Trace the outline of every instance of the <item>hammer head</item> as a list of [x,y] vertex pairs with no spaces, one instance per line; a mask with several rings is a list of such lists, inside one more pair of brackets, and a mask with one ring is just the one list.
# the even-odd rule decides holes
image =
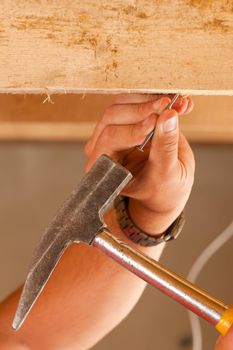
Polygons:
[[111,205],[113,201],[131,179],[132,175],[129,171],[108,157],[103,155],[96,162],[88,173],[82,179],[77,189],[72,192],[70,196],[65,202],[51,222],[44,234],[34,254],[30,270],[25,283],[12,326],[16,330],[18,330],[27,316],[30,310],[46,284],[58,261],[68,246],[73,243],[83,242],[90,245],[95,237],[105,226],[103,219],[103,214]]

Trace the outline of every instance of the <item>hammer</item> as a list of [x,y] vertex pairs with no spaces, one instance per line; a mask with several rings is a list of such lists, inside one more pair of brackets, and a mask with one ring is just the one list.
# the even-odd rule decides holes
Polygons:
[[171,271],[158,262],[116,238],[108,229],[103,219],[104,214],[112,204],[114,200],[133,177],[128,170],[103,154],[95,163],[89,172],[84,176],[76,190],[74,190],[53,219],[44,234],[35,252],[30,270],[26,280],[12,326],[15,330],[19,329],[36,301],[53,271],[58,261],[66,249],[73,243],[81,242],[93,246],[141,278],[214,325],[221,334],[226,334],[233,322],[233,308],[226,305],[222,302]]

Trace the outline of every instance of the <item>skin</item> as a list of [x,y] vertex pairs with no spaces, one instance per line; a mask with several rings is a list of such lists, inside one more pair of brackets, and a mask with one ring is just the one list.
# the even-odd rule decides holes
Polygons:
[[[170,98],[153,95],[130,95],[116,95],[113,105],[108,108],[97,125],[92,136],[85,147],[87,162],[85,171],[87,172],[99,156],[104,153],[124,164],[127,168],[136,170],[134,180],[126,190],[125,194],[130,197],[129,208],[130,213],[135,223],[145,231],[154,235],[164,232],[183,210],[191,191],[194,177],[194,158],[190,147],[186,139],[179,131],[178,115],[187,114],[193,109],[193,101],[189,98],[179,98],[172,110],[164,111],[165,106],[170,102]],[[147,284],[93,248],[81,244],[71,246],[64,254],[45,288],[19,332],[15,333],[11,329],[11,324],[17,305],[21,289],[16,291],[0,304],[0,350],[50,349],[83,350],[90,348],[102,338],[124,319],[136,304]],[[117,236],[123,240],[127,240],[118,225],[113,209],[106,215],[105,220],[110,230]],[[156,133],[144,152],[132,151],[136,145],[140,144],[156,124]],[[149,248],[136,247],[155,259],[159,259],[165,245]],[[227,350],[231,348],[223,340],[219,340],[216,350]],[[175,121],[175,128],[171,131],[171,120]]]
[[231,327],[231,328],[225,336],[220,336],[217,341],[216,344],[215,350],[232,350],[233,348],[233,327]]

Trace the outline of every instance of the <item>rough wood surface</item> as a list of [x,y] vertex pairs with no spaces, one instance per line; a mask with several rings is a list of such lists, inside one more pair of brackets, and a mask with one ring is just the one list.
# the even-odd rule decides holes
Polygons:
[[[105,108],[112,103],[112,95],[80,95],[76,94],[58,95],[54,95],[49,102],[47,96],[35,95],[10,95],[0,95],[0,140],[15,141],[19,140],[28,141],[84,141],[88,139],[92,132],[96,122],[101,116]],[[233,143],[233,97],[219,96],[194,96],[195,106],[195,110],[188,116],[184,116],[180,118],[181,124],[181,129],[191,142],[219,142],[224,143],[229,142]]]
[[86,1],[70,0],[5,0],[0,2],[0,92],[35,92],[122,91],[141,91],[166,92],[170,91],[189,92],[193,94],[233,94],[233,0],[113,0]]

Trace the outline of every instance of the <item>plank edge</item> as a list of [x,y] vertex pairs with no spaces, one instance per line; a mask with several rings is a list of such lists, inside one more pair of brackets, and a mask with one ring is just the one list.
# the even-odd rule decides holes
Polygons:
[[0,94],[45,94],[49,95],[54,94],[69,94],[67,93],[76,94],[112,94],[127,93],[162,94],[172,94],[179,93],[185,95],[210,95],[229,96],[233,96],[233,90],[206,90],[202,89],[198,90],[194,89],[143,89],[137,88],[133,89],[119,88],[101,88],[97,89],[87,88],[67,88],[57,87],[35,88],[17,88],[11,87],[13,88],[0,88]]

